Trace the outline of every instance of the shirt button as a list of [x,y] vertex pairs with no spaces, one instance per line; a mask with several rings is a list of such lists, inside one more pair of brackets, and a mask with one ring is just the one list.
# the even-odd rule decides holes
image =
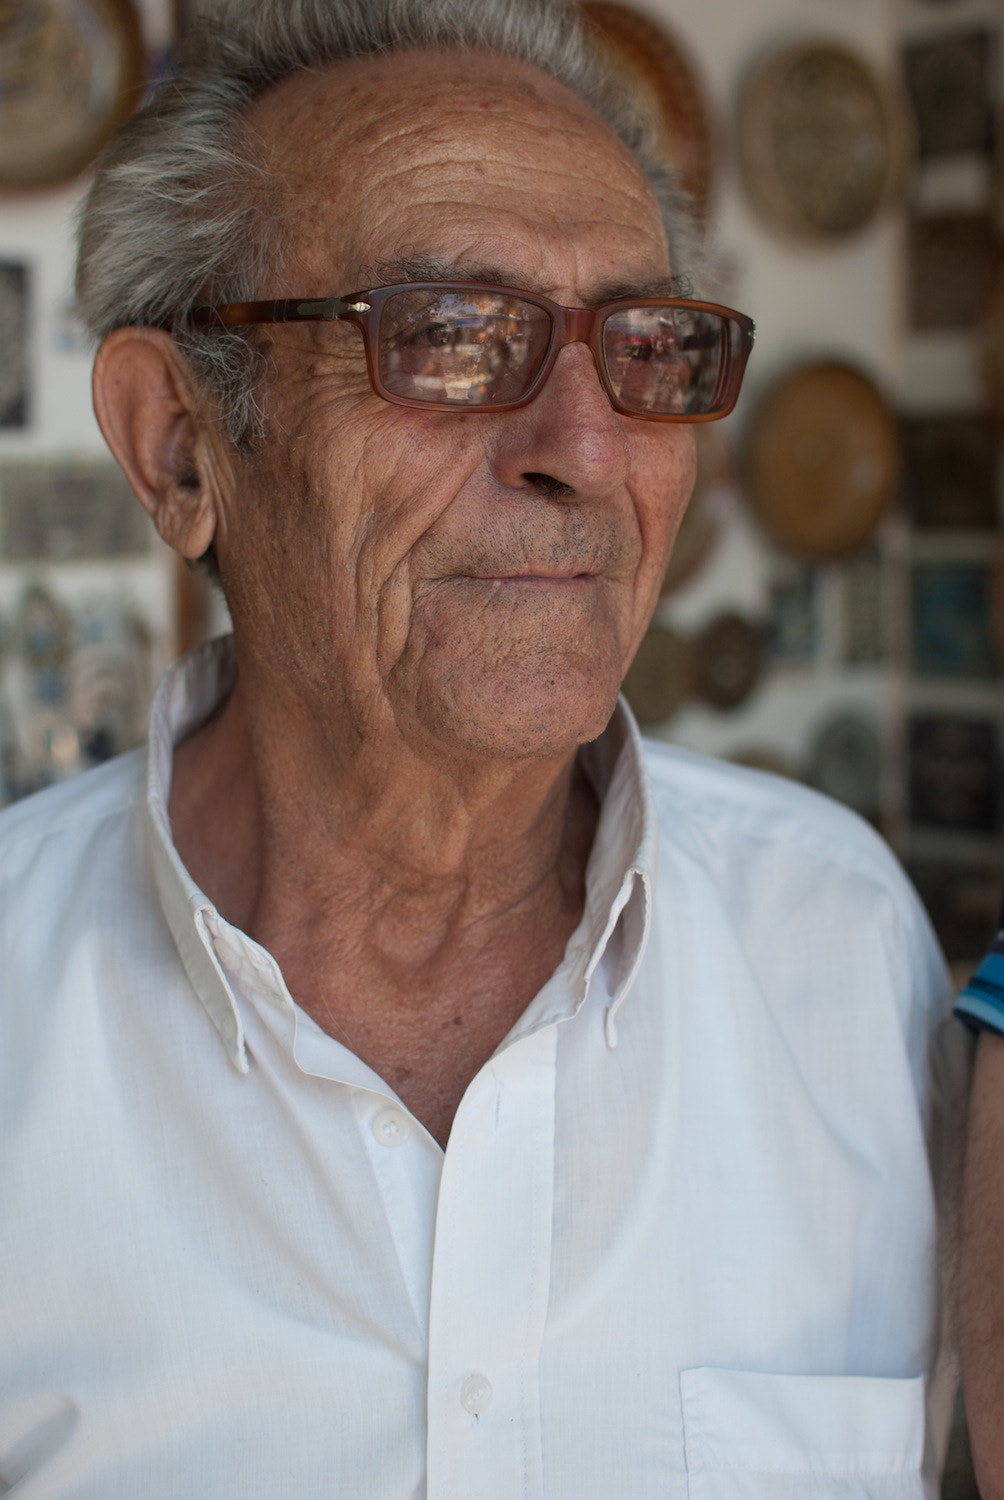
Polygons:
[[388,1106],[379,1111],[373,1119],[372,1128],[375,1139],[384,1146],[395,1147],[403,1145],[411,1133],[411,1122],[407,1114],[398,1107]]
[[463,1408],[469,1413],[476,1416],[485,1411],[491,1401],[493,1393],[492,1385],[485,1375],[477,1374],[471,1376],[463,1383],[460,1393],[460,1398]]

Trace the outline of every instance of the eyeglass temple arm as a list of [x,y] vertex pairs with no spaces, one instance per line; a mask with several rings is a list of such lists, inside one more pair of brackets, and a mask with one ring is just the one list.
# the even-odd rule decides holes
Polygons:
[[370,304],[360,300],[349,301],[339,297],[329,297],[322,299],[307,300],[293,299],[240,302],[195,308],[189,320],[197,326],[238,326],[254,324],[301,321],[334,321],[348,313],[368,311]]

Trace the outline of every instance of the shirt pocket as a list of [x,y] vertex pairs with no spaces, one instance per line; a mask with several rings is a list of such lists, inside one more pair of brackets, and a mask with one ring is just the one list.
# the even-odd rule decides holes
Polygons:
[[923,1376],[911,1379],[770,1374],[712,1368],[697,1368],[680,1372],[689,1500],[811,1500],[924,1500],[923,1461],[925,1417]]

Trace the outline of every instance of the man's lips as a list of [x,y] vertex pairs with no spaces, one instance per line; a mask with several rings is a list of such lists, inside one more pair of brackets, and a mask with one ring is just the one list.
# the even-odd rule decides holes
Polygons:
[[564,584],[591,581],[597,577],[597,573],[587,570],[564,571],[552,570],[523,570],[511,573],[493,573],[461,575],[470,581],[492,583]]

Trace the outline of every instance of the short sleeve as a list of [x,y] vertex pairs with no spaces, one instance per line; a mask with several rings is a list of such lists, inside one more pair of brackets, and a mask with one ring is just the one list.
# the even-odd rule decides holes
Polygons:
[[1004,1036],[1004,906],[1002,908],[996,939],[977,969],[956,1000],[954,1012],[961,1021],[973,1030],[988,1030]]

